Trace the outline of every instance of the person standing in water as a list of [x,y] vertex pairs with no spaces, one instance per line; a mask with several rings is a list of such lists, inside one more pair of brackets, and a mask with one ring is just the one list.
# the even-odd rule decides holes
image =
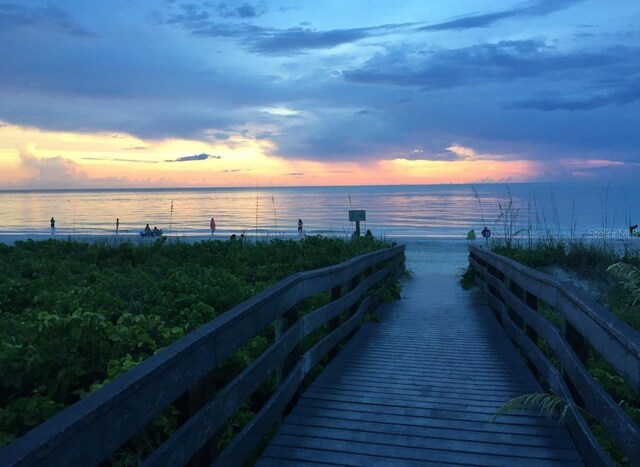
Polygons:
[[54,217],[51,217],[50,223],[51,229],[51,233],[54,234],[55,232],[55,221]]
[[300,218],[298,221],[298,234],[301,235],[303,234],[303,222]]
[[211,236],[212,235],[213,235],[216,229],[216,223],[213,217],[212,217],[210,221]]
[[119,232],[119,218],[117,218],[116,221],[116,236]]

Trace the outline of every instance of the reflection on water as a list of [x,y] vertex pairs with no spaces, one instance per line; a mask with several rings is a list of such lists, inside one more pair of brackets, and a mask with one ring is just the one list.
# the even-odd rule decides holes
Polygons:
[[349,235],[355,228],[348,220],[348,209],[366,209],[367,220],[362,227],[384,236],[463,238],[469,229],[481,230],[485,224],[499,234],[503,228],[504,213],[511,199],[511,213],[515,218],[515,227],[531,231],[534,235],[548,233],[568,235],[573,229],[579,235],[587,235],[590,230],[608,228],[625,228],[640,216],[637,206],[628,202],[633,192],[631,184],[611,186],[600,184],[567,184],[489,184],[477,185],[479,200],[475,197],[470,185],[342,187],[252,188],[62,191],[20,192],[0,192],[0,234],[17,233],[30,234],[47,233],[51,216],[56,218],[57,234],[114,234],[116,218],[120,218],[120,232],[135,234],[148,223],[176,235],[203,235],[209,233],[209,219],[215,217],[218,227],[216,235],[225,236],[244,232],[249,235],[296,235],[298,217],[303,219],[307,234]]

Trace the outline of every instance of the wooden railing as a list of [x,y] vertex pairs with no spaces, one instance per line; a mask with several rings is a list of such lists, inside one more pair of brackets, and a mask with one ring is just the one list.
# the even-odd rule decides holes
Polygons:
[[[196,387],[234,352],[271,325],[275,327],[275,341],[253,363],[207,401],[163,444],[144,461],[145,465],[180,466],[190,461],[264,381],[274,374],[278,375],[279,387],[262,408],[215,460],[216,465],[240,465],[281,418],[289,401],[294,397],[305,377],[327,354],[333,353],[340,342],[357,328],[363,315],[377,301],[368,291],[388,277],[394,277],[403,269],[405,246],[401,245],[357,257],[338,265],[292,275],[191,333],[31,431],[0,451],[0,463],[3,467],[13,465],[91,465],[101,463],[179,397]],[[295,307],[302,300],[330,290],[331,302],[301,317]],[[330,331],[301,356],[300,345],[303,339],[327,322]]]
[[[515,261],[474,246],[469,246],[469,261],[484,286],[487,300],[506,332],[525,354],[529,365],[540,381],[558,395],[586,410],[610,435],[634,465],[640,465],[640,428],[590,374],[585,365],[590,347],[602,356],[624,379],[636,391],[640,391],[640,334],[624,323],[604,307],[590,299],[569,283],[560,283],[553,278],[522,265]],[[611,460],[598,444],[580,412],[572,408],[566,421],[578,449],[588,464],[596,465],[611,464]],[[537,310],[541,301],[558,314],[562,323],[559,328],[543,317]],[[548,359],[538,345],[541,338],[552,351],[556,366]]]

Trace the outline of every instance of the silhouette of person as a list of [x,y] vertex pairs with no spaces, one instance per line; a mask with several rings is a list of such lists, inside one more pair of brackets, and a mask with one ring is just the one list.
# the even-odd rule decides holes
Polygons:
[[216,223],[213,217],[212,216],[210,223],[211,234],[213,235],[216,229]]
[[303,233],[303,222],[300,218],[298,221],[298,232],[301,236]]
[[116,221],[116,234],[120,233],[119,232],[119,218],[117,218]]
[[51,217],[50,223],[51,229],[51,230],[52,235],[55,231],[55,221],[54,217]]
[[491,233],[490,229],[489,229],[485,226],[483,230],[481,232],[482,236],[487,239],[491,237]]

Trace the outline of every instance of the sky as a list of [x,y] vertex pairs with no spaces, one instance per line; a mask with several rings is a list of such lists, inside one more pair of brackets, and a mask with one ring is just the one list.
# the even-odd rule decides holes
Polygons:
[[94,0],[0,1],[0,189],[214,186],[278,186],[570,181],[593,180],[611,182],[640,180],[640,3],[636,0],[464,0],[400,1],[378,0],[268,1]]

